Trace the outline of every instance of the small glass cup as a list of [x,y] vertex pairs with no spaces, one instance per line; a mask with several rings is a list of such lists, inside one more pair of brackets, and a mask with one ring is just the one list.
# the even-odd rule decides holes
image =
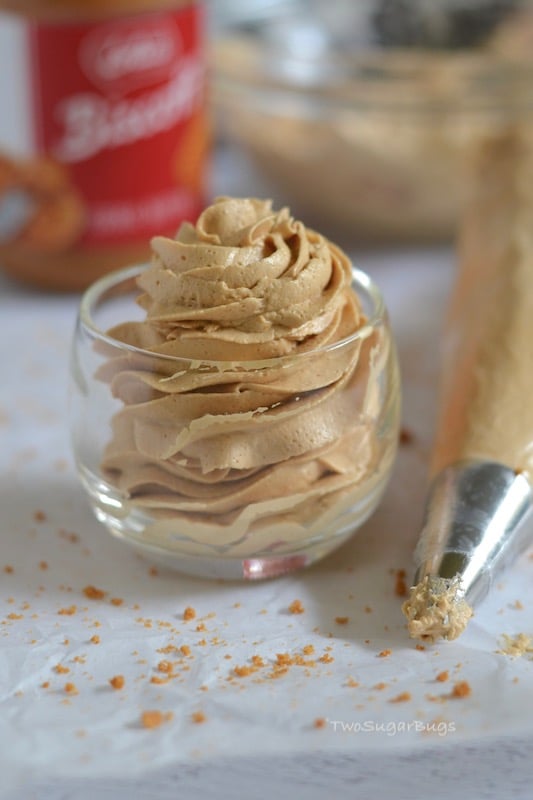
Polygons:
[[[115,535],[155,561],[187,574],[226,579],[254,579],[271,577],[312,564],[346,541],[377,507],[390,475],[398,441],[400,393],[396,352],[381,294],[367,275],[354,268],[352,285],[360,300],[366,322],[350,337],[318,349],[265,360],[216,362],[161,355],[123,343],[105,333],[111,326],[141,318],[135,279],[145,267],[135,266],[107,275],[89,288],[82,298],[72,351],[71,380],[71,427],[77,468],[97,518]],[[222,390],[216,383],[224,375]]]

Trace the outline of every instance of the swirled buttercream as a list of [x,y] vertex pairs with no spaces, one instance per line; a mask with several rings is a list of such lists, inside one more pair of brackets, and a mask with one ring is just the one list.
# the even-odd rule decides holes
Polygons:
[[119,324],[108,335],[129,347],[109,358],[99,370],[99,378],[108,382],[121,405],[112,422],[112,434],[101,465],[106,478],[151,519],[144,533],[146,539],[198,555],[207,551],[243,557],[260,552],[286,552],[315,534],[331,535],[350,526],[354,508],[372,485],[379,485],[391,460],[377,441],[375,429],[382,401],[379,384],[390,346],[386,331],[369,325],[352,287],[352,266],[346,255],[328,240],[292,218],[287,208],[274,211],[269,200],[220,198],[203,212],[195,225],[184,223],[175,239],[154,238],[152,264],[137,278],[144,320]]

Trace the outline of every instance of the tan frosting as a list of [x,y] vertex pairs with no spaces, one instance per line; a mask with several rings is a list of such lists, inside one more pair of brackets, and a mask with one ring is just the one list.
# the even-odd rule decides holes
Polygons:
[[533,338],[533,290],[532,271],[533,249],[533,156],[531,131],[523,129],[510,132],[486,144],[481,158],[476,201],[465,218],[460,243],[460,265],[450,307],[444,341],[441,411],[432,463],[432,473],[462,458],[494,459],[531,478],[533,471],[533,376],[531,354]]
[[433,642],[443,639],[452,640],[456,638],[464,631],[473,612],[460,593],[460,585],[458,580],[447,580],[439,577],[425,576],[421,582],[410,589],[408,598],[401,607],[408,621],[408,630],[411,637]]
[[[175,360],[133,353],[111,358],[100,368],[99,378],[108,381],[123,407],[115,416],[102,468],[109,481],[129,496],[130,505],[144,510],[153,520],[144,538],[169,547],[178,530],[180,551],[202,552],[202,547],[223,548],[225,553],[244,555],[267,549],[283,550],[330,521],[332,534],[340,511],[344,512],[343,525],[350,525],[352,505],[382,481],[394,448],[377,444],[374,430],[379,404],[378,380],[388,353],[388,339],[365,324],[358,298],[351,289],[351,265],[347,257],[331,243],[292,218],[286,208],[274,212],[268,200],[220,198],[202,213],[196,225],[183,224],[176,239],[154,238],[152,264],[137,280],[143,293],[138,302],[146,313],[145,321],[124,323],[109,331],[115,339]],[[359,330],[357,339],[330,351],[319,350]]]

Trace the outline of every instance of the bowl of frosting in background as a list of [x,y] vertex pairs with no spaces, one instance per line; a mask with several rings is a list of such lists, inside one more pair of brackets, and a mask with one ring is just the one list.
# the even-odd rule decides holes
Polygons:
[[380,292],[364,273],[354,268],[343,250],[293,217],[286,207],[274,210],[270,201],[246,198],[220,198],[202,212],[196,224],[184,223],[175,238],[155,237],[151,263],[112,273],[91,286],[82,299],[72,354],[71,423],[77,468],[98,519],[115,535],[164,565],[205,577],[253,579],[275,576],[311,564],[347,540],[376,508],[390,476],[398,440],[400,393],[396,351]]
[[217,20],[213,51],[213,100],[217,123],[226,140],[236,143],[267,180],[266,189],[277,202],[288,202],[293,210],[326,234],[345,240],[427,242],[451,239],[469,194],[471,166],[481,145],[517,122],[528,109],[528,93],[531,82],[530,60],[533,49],[533,5],[527,0],[342,0],[326,3],[315,0],[282,0],[250,3],[246,11],[229,0],[213,5]]

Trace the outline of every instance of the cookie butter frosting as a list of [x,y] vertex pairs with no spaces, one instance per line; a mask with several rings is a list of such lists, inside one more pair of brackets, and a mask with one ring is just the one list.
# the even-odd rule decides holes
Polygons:
[[402,606],[402,610],[406,617],[408,630],[411,637],[433,642],[443,639],[452,640],[458,637],[464,630],[473,614],[472,610],[461,594],[459,580],[450,580],[426,575],[420,583],[410,589],[409,596]]
[[[223,555],[241,555],[287,550],[330,524],[328,535],[351,526],[353,506],[382,482],[392,457],[393,445],[378,444],[374,431],[380,405],[379,382],[390,346],[384,330],[368,325],[358,298],[351,288],[352,270],[348,258],[329,241],[292,218],[287,208],[274,211],[269,200],[220,198],[203,212],[195,225],[184,223],[175,239],[155,237],[151,265],[137,278],[145,320],[120,324],[109,332],[111,337],[137,349],[108,359],[99,370],[99,377],[111,384],[112,392],[123,404],[112,420],[112,434],[101,466],[108,481],[128,497],[128,504],[150,516],[143,538],[168,547],[179,539],[179,550],[197,554],[209,548]],[[358,331],[358,335],[336,347],[332,346]]]

